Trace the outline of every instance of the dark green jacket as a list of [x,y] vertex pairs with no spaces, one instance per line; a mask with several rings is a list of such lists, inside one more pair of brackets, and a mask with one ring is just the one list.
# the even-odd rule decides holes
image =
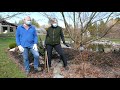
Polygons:
[[58,26],[55,28],[51,26],[51,27],[48,28],[47,31],[45,42],[46,45],[53,45],[60,44],[61,38],[64,44],[64,41],[65,43],[64,36],[62,30],[62,28]]

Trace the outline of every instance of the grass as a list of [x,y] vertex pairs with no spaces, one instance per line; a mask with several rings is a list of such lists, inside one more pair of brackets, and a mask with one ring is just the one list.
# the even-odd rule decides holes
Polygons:
[[[0,78],[26,78],[26,76],[14,62],[9,58],[7,53],[6,52],[7,48],[8,48],[10,43],[14,43],[15,41],[15,37],[13,36],[9,36],[11,35],[7,36],[9,35],[0,35]],[[45,40],[45,35],[40,35],[39,37],[43,40]]]
[[[11,36],[13,37],[1,36],[0,37],[0,78],[26,78],[26,76],[20,69],[9,57],[6,51],[9,46],[10,43],[14,43],[15,41],[15,37]],[[42,35],[38,37],[41,37],[42,40],[45,40],[45,35]]]
[[118,43],[120,44],[120,39],[109,39],[113,42]]
[[5,52],[8,47],[10,43],[15,42],[15,37],[0,37],[0,78],[26,78],[26,76],[20,69],[8,56],[6,52]]
[[120,44],[120,39],[114,39],[106,38],[102,38],[102,40],[107,39],[105,40],[109,40],[116,43]]

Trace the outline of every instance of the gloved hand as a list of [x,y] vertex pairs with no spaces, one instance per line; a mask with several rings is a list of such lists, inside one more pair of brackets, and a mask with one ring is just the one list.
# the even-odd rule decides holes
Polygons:
[[63,42],[64,45],[68,47],[70,47],[67,43]]
[[44,49],[47,49],[46,45],[44,45]]
[[34,44],[33,47],[34,50],[37,51],[38,51],[37,44]]
[[20,45],[18,47],[21,53],[24,52],[24,48]]
[[47,46],[45,42],[43,46],[45,50],[46,48],[47,50]]
[[71,47],[66,43],[64,44],[68,47]]

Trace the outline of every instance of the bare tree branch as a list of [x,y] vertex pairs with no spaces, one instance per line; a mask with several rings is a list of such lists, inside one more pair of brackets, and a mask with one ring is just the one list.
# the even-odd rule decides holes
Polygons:
[[66,29],[67,30],[70,37],[73,41],[76,41],[72,38],[69,28],[68,30],[69,27],[67,23],[63,12],[61,12],[64,22]]
[[108,34],[108,33],[111,29],[113,27],[117,24],[120,20],[117,20],[116,23],[115,23],[108,28],[104,34],[105,35],[103,35],[97,39],[94,39],[86,42],[86,44],[88,44],[94,41],[101,39],[106,35]]
[[90,17],[89,21],[88,22],[85,26],[84,28],[85,28],[83,33],[86,32],[87,29],[92,20],[96,14],[96,12],[93,12]]
[[20,13],[16,13],[12,15],[7,15],[7,17],[1,18],[4,20],[9,18],[10,19],[18,15],[23,14],[23,12],[18,12]]
[[107,23],[110,17],[113,13],[114,12],[110,13],[110,14],[107,19],[105,23]]

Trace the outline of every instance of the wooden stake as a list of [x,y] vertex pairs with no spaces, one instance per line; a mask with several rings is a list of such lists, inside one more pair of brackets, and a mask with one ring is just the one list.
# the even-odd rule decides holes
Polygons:
[[48,59],[47,51],[45,51],[45,70],[47,68],[48,73],[49,72],[49,68]]

